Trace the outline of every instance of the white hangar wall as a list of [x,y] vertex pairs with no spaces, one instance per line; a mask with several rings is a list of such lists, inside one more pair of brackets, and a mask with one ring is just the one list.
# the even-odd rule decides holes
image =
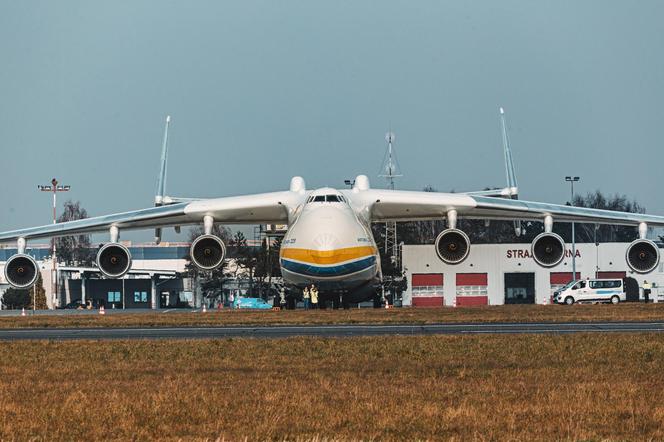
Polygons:
[[[402,250],[403,269],[408,281],[407,291],[403,295],[403,305],[440,306],[489,304],[498,305],[509,303],[549,303],[553,290],[570,279],[572,272],[571,245],[567,245],[566,256],[560,264],[551,268],[541,267],[531,258],[531,244],[484,244],[472,245],[468,258],[459,265],[447,265],[438,258],[433,245],[403,245]],[[624,257],[629,243],[605,243],[597,246],[593,243],[576,244],[576,272],[581,278],[614,277],[622,273],[637,280],[640,286],[645,280],[656,283],[660,287],[664,285],[664,263],[660,262],[658,268],[652,273],[643,275],[632,272],[628,267]],[[535,296],[511,285],[519,285],[519,280],[533,286]],[[506,294],[506,280],[510,292]]]

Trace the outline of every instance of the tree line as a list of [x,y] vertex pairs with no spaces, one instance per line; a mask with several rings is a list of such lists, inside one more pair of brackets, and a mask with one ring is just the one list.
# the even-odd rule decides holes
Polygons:
[[[473,244],[508,243],[529,243],[544,230],[543,223],[536,221],[521,221],[522,234],[517,237],[513,221],[492,220],[488,222],[484,220],[465,219],[461,216],[457,227],[465,232]],[[634,227],[614,225],[603,225],[588,223],[575,223],[575,240],[580,243],[631,242],[636,238],[637,232]],[[636,213],[645,213],[645,208],[632,199],[632,201],[624,195],[617,194],[610,196],[604,195],[601,191],[597,190],[583,195],[574,195],[573,206]],[[399,242],[406,244],[433,244],[437,235],[447,228],[446,221],[441,219],[432,221],[418,221],[397,223],[397,234]],[[561,236],[565,242],[572,242],[571,223],[561,222],[554,222],[553,231]],[[378,231],[378,237],[383,238],[385,233]],[[430,185],[425,191],[435,191]]]
[[[279,262],[279,255],[282,239],[278,237],[271,240],[267,238],[262,239],[260,246],[250,246],[243,232],[237,231],[233,233],[229,228],[219,224],[214,224],[212,233],[220,238],[227,247],[227,257],[218,268],[210,271],[200,269],[193,264],[190,256],[186,256],[187,262],[186,269],[188,275],[196,281],[195,285],[202,293],[204,297],[213,298],[222,293],[225,283],[231,280],[237,280],[240,275],[247,277],[249,293],[261,297],[267,297],[271,285],[272,279],[282,277]],[[189,237],[190,243],[203,233],[203,226],[197,226],[190,230]]]

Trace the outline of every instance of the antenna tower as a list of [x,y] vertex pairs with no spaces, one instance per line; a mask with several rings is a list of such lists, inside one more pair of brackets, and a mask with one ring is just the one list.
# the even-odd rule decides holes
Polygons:
[[[384,135],[387,143],[387,149],[379,176],[387,179],[388,189],[395,190],[395,179],[403,176],[400,172],[395,150],[394,149],[395,135],[391,130]],[[400,259],[397,238],[396,221],[387,221],[385,227],[385,244],[384,252],[389,256],[395,268],[400,269]]]
[[395,135],[391,130],[385,134],[385,139],[387,143],[387,148],[382,167],[380,177],[385,177],[391,190],[395,190],[395,179],[404,176],[398,172],[400,172],[395,151],[393,145],[395,141]]

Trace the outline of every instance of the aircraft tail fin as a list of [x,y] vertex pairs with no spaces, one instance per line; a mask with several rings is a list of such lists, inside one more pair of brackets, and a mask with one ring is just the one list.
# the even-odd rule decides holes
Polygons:
[[511,150],[506,126],[504,109],[501,106],[500,110],[501,130],[505,164],[507,184],[507,189],[509,190],[509,194],[512,199],[518,199],[518,185]]
[[[156,207],[170,204],[199,201],[203,198],[183,198],[167,196],[166,191],[167,166],[168,158],[168,135],[171,118],[169,114],[166,119],[160,164],[160,169],[158,177],[154,203]],[[158,243],[161,241],[162,228],[155,228],[155,242]],[[177,233],[179,233],[180,227],[176,225],[175,229]]]
[[[507,186],[509,194],[509,198],[514,199],[518,199],[518,187],[516,175],[506,126],[504,109],[500,106],[500,114],[502,138],[504,152]],[[524,231],[520,220],[514,220],[513,224],[516,236],[520,236]]]
[[[170,115],[166,117],[166,121],[161,154],[160,168],[155,195],[155,206],[160,206],[164,205],[165,192],[166,188],[167,163],[168,153],[168,133],[170,122]],[[161,228],[155,228],[155,243],[159,244],[161,242],[162,230]]]
[[164,204],[164,200],[166,188],[167,165],[168,153],[168,132],[171,118],[167,115],[166,121],[161,154],[160,169],[157,182],[157,186],[155,196],[155,206],[160,206]]

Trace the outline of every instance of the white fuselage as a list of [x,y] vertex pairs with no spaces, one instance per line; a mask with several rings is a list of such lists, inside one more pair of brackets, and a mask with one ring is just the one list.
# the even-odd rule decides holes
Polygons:
[[313,284],[325,292],[350,292],[377,279],[380,274],[380,260],[377,248],[368,223],[359,217],[342,194],[334,189],[319,189],[311,194],[288,229],[281,246],[280,261],[282,275],[286,283],[300,288]]

